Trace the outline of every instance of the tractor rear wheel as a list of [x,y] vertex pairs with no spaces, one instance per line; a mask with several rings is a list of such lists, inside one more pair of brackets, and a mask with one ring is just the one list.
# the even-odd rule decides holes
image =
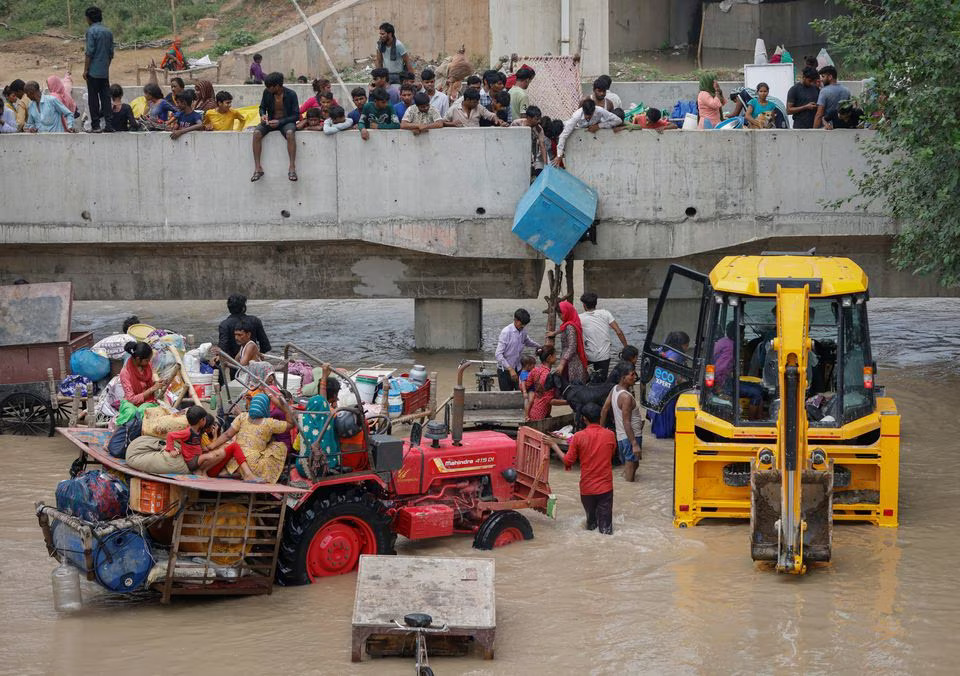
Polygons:
[[391,529],[391,520],[385,513],[383,505],[371,494],[353,488],[352,490],[315,495],[310,501],[295,511],[288,512],[277,564],[277,580],[281,585],[290,586],[311,583],[323,577],[348,573],[356,569],[360,555],[395,554],[396,535]]
[[478,549],[487,550],[507,545],[517,541],[534,539],[532,527],[528,519],[517,511],[506,510],[495,512],[482,523],[476,534],[473,546]]

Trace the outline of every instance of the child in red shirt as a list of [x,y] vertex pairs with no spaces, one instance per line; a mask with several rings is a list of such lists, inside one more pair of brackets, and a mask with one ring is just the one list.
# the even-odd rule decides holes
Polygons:
[[598,425],[601,415],[600,405],[589,403],[583,407],[582,415],[588,422],[587,427],[572,436],[567,452],[562,459],[568,470],[579,457],[581,465],[580,492],[587,519],[586,528],[591,531],[598,528],[601,534],[612,534],[613,478],[611,461],[617,445],[615,432]]
[[199,472],[210,477],[218,477],[230,460],[236,459],[242,476],[245,481],[260,481],[249,467],[239,444],[233,444],[207,452],[202,440],[204,433],[215,426],[215,419],[200,406],[193,406],[187,410],[186,416],[189,427],[167,434],[165,450],[172,455],[181,455],[188,468],[193,472]]

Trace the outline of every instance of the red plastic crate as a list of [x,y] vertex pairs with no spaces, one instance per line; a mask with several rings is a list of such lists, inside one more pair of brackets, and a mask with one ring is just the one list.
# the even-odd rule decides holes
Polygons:
[[428,505],[404,507],[397,510],[395,521],[395,529],[397,533],[409,539],[420,539],[451,535],[453,531],[453,508],[447,505],[434,504]]
[[416,412],[428,407],[430,398],[430,380],[428,380],[419,388],[413,392],[401,393],[401,397],[403,405],[402,411],[404,415]]

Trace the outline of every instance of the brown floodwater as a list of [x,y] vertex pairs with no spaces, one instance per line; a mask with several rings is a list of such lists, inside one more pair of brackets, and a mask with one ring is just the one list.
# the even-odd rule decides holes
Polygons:
[[[871,300],[871,326],[880,375],[903,415],[899,529],[889,530],[866,525],[837,524],[834,533],[833,561],[800,577],[778,575],[750,561],[746,522],[720,522],[680,531],[671,524],[672,442],[647,438],[637,483],[616,482],[613,537],[585,531],[577,489],[578,473],[553,464],[551,482],[561,504],[557,521],[532,513],[535,539],[489,553],[474,550],[468,537],[397,543],[399,555],[491,557],[496,560],[497,658],[487,663],[474,656],[432,660],[437,673],[477,674],[757,673],[811,672],[948,673],[959,656],[960,598],[953,567],[960,550],[960,467],[956,458],[960,423],[960,343],[955,320],[960,301]],[[122,596],[83,582],[84,610],[66,616],[53,611],[50,574],[56,563],[46,555],[32,505],[38,498],[49,501],[77,452],[65,439],[0,437],[0,499],[0,674],[186,673],[408,674],[413,660],[393,658],[350,663],[350,631],[355,575],[338,576],[311,586],[275,589],[272,596],[175,600],[163,607],[155,595]],[[276,343],[292,339],[325,354],[336,352],[352,363],[422,363],[441,373],[441,391],[450,391],[454,363],[462,356],[412,353],[412,303],[287,302],[252,305]],[[143,319],[204,337],[214,331],[221,304],[77,303],[74,324],[105,336],[132,310]],[[643,302],[607,302],[633,342],[639,342],[645,318]],[[485,353],[492,352],[497,331],[510,318],[514,301],[485,302]],[[343,335],[357,335],[356,343],[344,344]],[[542,330],[543,317],[536,315],[534,330]]]

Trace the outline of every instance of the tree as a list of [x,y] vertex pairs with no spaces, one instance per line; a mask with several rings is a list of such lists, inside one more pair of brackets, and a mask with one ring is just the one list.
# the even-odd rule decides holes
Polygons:
[[956,0],[835,0],[849,8],[850,14],[815,22],[815,28],[827,36],[832,51],[841,57],[845,67],[867,70],[874,80],[861,101],[868,116],[877,116],[874,126],[878,133],[863,146],[869,167],[866,173],[854,177],[864,202],[882,201],[901,229],[894,245],[892,262],[901,270],[937,275],[942,285],[960,285],[960,105],[960,75],[958,69],[958,46],[960,42],[960,3]]

